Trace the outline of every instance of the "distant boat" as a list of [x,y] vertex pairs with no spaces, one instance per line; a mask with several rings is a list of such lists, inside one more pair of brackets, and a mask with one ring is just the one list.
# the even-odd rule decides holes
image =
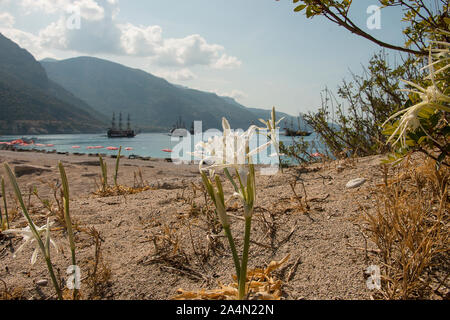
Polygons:
[[194,124],[192,121],[191,127],[192,128],[188,131],[185,125],[184,120],[183,122],[180,116],[179,118],[176,122],[171,130],[170,129],[169,135],[171,136],[186,137],[188,132],[191,134],[194,134]]
[[108,132],[107,131],[108,138],[121,138],[125,137],[128,138],[132,138],[136,136],[136,135],[135,131],[131,129],[130,122],[130,116],[128,113],[128,116],[127,129],[123,130],[122,127],[122,115],[120,112],[119,117],[119,124],[118,128],[116,127],[115,120],[115,114],[113,113],[112,125]]
[[[309,136],[313,133],[302,130],[300,130],[301,125],[300,121],[300,117],[301,116],[297,117],[298,125],[299,130],[294,130],[293,127],[293,120],[291,117],[291,124],[289,129],[287,126],[284,128],[285,132],[285,136]],[[286,122],[285,120],[285,124],[286,126]]]
[[288,128],[284,128],[285,132],[285,136],[309,136],[313,133],[301,130],[293,130]]

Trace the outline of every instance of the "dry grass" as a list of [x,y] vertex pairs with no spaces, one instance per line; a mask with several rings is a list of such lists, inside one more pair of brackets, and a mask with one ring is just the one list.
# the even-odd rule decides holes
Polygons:
[[179,267],[190,263],[188,256],[185,251],[182,245],[181,241],[181,237],[177,229],[166,225],[161,225],[158,229],[158,231],[152,235],[150,239],[154,245],[155,252],[152,258],[147,262],[148,264],[153,263],[164,262],[170,265],[175,267]]
[[93,194],[99,197],[106,197],[119,196],[130,195],[139,193],[153,189],[149,186],[139,187],[130,187],[121,185],[118,185],[114,186],[108,186],[104,188],[100,188],[95,192]]
[[[246,286],[247,300],[280,300],[282,296],[282,286],[283,282],[272,275],[272,273],[288,261],[290,255],[289,255],[279,261],[273,261],[264,269],[254,269],[247,272]],[[186,291],[182,289],[177,289],[177,295],[172,299],[177,300],[236,300],[238,297],[238,285],[236,275],[233,276],[234,282],[232,284],[226,285],[219,283],[220,288],[218,289],[208,290],[202,289],[198,291]]]
[[387,168],[383,168],[384,184],[375,191],[377,199],[375,213],[366,212],[363,218],[365,229],[368,236],[377,246],[381,263],[381,288],[375,296],[376,298],[391,299],[426,299],[439,298],[448,299],[449,295],[449,222],[448,186],[450,175],[450,170],[443,166],[438,170],[433,160],[428,159],[420,165],[409,160],[402,168],[398,169],[392,179],[388,178]]
[[7,287],[7,285],[4,281],[0,279],[0,300],[21,300],[23,299],[24,291],[22,288],[14,288],[12,289]]
[[94,259],[88,261],[88,275],[85,281],[89,292],[88,299],[100,299],[104,297],[107,291],[107,290],[111,276],[111,270],[108,264],[104,260],[103,258],[101,245],[104,240],[101,237],[100,233],[93,226],[89,230],[89,234],[94,240],[95,244]]

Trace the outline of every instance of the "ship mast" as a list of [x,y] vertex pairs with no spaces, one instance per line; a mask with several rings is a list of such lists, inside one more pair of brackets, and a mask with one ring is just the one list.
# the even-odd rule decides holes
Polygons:
[[110,128],[114,130],[116,126],[115,121],[115,113],[113,112],[112,124],[112,128]]
[[130,114],[128,114],[127,125],[127,130],[131,130],[130,121]]
[[122,114],[120,111],[119,118],[119,130],[122,130]]

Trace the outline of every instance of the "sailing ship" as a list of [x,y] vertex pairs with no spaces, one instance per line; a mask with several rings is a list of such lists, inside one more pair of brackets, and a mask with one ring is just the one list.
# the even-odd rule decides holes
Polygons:
[[[183,137],[187,136],[187,133],[188,131],[185,125],[185,123],[180,116],[179,118],[173,126],[169,133],[170,136],[176,136]],[[191,127],[189,131],[190,134],[194,134],[194,124],[192,121]]]
[[115,113],[113,113],[112,124],[111,128],[107,131],[107,134],[108,138],[124,138],[122,137],[132,138],[136,136],[136,135],[135,131],[131,129],[130,120],[130,116],[128,113],[127,128],[126,130],[122,129],[122,113],[119,114],[119,123],[118,127],[116,127],[115,118]]
[[290,128],[288,128],[285,120],[285,125],[286,127],[284,128],[285,132],[285,136],[309,136],[313,133],[312,132],[308,132],[300,129],[300,117],[297,117],[298,125],[298,130],[293,129],[293,120],[291,117],[291,123]]

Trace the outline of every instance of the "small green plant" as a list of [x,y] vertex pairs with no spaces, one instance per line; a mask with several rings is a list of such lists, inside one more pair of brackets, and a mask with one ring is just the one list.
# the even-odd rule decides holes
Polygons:
[[290,159],[292,159],[300,165],[304,165],[302,164],[309,163],[312,159],[312,158],[309,152],[310,146],[309,142],[305,141],[303,137],[299,139],[292,139],[292,144],[287,145],[280,141],[280,152],[286,156]]
[[6,195],[4,179],[2,176],[1,181],[1,189],[3,201],[4,206],[5,220],[2,219],[1,226],[2,230],[7,230],[9,227],[9,222],[8,211]]
[[107,192],[106,191],[108,187],[108,181],[107,170],[107,166],[103,159],[101,155],[99,155],[99,160],[101,168],[102,178],[102,184],[103,192]]
[[114,181],[116,187],[118,186],[117,181],[118,174],[120,161],[121,156],[121,152],[122,146],[120,146],[117,157],[116,162],[115,170]]
[[[72,261],[72,265],[76,267],[76,252],[75,254],[76,249],[74,240],[74,236],[71,218],[70,215],[70,207],[69,190],[69,186],[67,176],[63,165],[60,161],[58,165],[61,177],[63,190],[64,208],[64,216],[70,245]],[[75,288],[73,294],[73,299],[76,300],[78,296],[77,284],[75,284]]]
[[[114,196],[135,194],[151,189],[151,187],[143,183],[142,173],[140,169],[138,174],[134,173],[135,185],[132,187],[125,186],[118,183],[118,174],[120,166],[121,151],[122,147],[120,147],[117,156],[114,175],[113,178],[115,184],[111,187],[108,183],[108,171],[106,161],[105,162],[100,154],[99,159],[101,170],[102,177],[101,178],[101,188],[97,184],[98,190],[94,194],[101,197],[105,197]],[[140,184],[136,186],[136,180],[138,176],[140,179]]]
[[[23,236],[25,241],[24,245],[28,242],[37,242],[37,246],[32,256],[31,262],[35,263],[38,251],[40,250],[45,259],[50,276],[58,297],[61,301],[63,299],[61,290],[53,270],[50,253],[50,242],[56,247],[54,243],[50,238],[50,226],[49,219],[47,219],[47,223],[45,227],[37,227],[34,223],[30,216],[27,208],[25,204],[15,176],[8,164],[6,162],[4,165],[8,176],[13,187],[14,191],[22,209],[23,214],[28,223],[28,227],[21,230],[8,230],[3,233],[15,233]],[[41,240],[41,236],[45,231],[45,240]]]

